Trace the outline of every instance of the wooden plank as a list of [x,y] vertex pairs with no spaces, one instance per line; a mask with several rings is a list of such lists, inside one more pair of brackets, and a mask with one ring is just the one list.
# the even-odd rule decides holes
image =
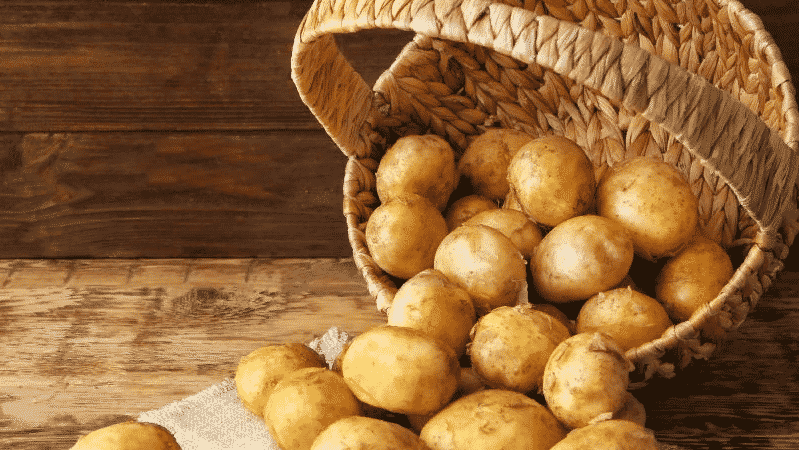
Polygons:
[[28,134],[0,140],[0,166],[0,249],[0,258],[127,257],[270,257],[351,256],[342,209],[342,186],[346,159],[324,131],[295,132],[273,131],[243,134],[197,133],[96,133]]
[[[377,310],[351,258],[257,259],[242,259],[90,260],[0,260],[0,345],[5,351],[0,372],[0,447],[16,449],[68,448],[79,435],[189,396],[232,375],[239,358],[262,344],[288,341],[307,342],[333,325],[355,334],[386,320]],[[795,363],[799,339],[799,279],[792,257],[792,272],[784,272],[739,330],[706,362],[700,362],[673,380],[661,380],[634,393],[647,408],[647,423],[661,442],[691,449],[781,449],[799,446],[799,368]]]

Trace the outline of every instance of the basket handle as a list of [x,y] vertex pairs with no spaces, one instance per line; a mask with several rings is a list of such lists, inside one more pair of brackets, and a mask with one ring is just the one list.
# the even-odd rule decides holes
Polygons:
[[378,28],[406,29],[430,37],[480,45],[524,62],[538,64],[596,90],[656,123],[672,134],[706,166],[716,171],[734,192],[740,203],[761,229],[757,240],[765,249],[777,246],[776,234],[792,196],[797,174],[797,157],[794,151],[752,111],[726,91],[720,90],[703,78],[635,46],[569,22],[488,0],[316,0],[301,24],[295,37],[292,59],[292,76],[302,98],[345,155],[370,155],[370,118],[373,92],[338,50],[331,34]]

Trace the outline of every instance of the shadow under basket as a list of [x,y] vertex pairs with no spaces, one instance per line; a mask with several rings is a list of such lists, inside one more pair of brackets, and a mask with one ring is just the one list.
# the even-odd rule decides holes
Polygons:
[[[758,17],[735,0],[618,0],[471,1],[389,0],[336,1],[316,0],[299,27],[293,47],[292,75],[301,97],[348,159],[344,179],[344,212],[354,258],[379,309],[386,312],[397,289],[397,281],[385,274],[370,257],[364,234],[365,224],[378,203],[374,177],[382,154],[400,136],[431,133],[445,137],[460,157],[472,138],[490,127],[514,128],[535,136],[563,135],[577,142],[586,151],[599,179],[606,169],[640,154],[661,159],[681,170],[699,200],[700,224],[706,233],[739,258],[734,275],[716,298],[684,322],[674,325],[660,338],[626,352],[635,365],[634,386],[642,386],[654,376],[670,378],[696,359],[707,359],[725,333],[738,328],[781,269],[799,227],[796,184],[799,117],[792,80],[779,51]],[[371,89],[340,53],[333,35],[377,28],[409,30],[417,34]]]

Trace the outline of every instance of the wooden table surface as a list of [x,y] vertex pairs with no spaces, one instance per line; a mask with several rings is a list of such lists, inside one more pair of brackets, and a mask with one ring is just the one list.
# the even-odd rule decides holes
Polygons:
[[[9,1],[0,3],[0,349],[0,449],[68,449],[80,435],[191,395],[232,375],[239,358],[262,344],[289,341],[308,342],[334,324],[353,334],[383,322],[351,258],[341,206],[345,159],[299,99],[288,72],[292,38],[310,0],[258,2],[169,2]],[[706,362],[674,379],[655,383],[635,393],[648,409],[648,424],[662,442],[692,449],[799,448],[799,251],[794,251],[772,287],[738,331]],[[381,31],[340,38],[342,49],[371,84],[412,36],[403,32]],[[748,0],[743,3],[759,15],[778,44],[795,80],[799,73],[799,2]]]

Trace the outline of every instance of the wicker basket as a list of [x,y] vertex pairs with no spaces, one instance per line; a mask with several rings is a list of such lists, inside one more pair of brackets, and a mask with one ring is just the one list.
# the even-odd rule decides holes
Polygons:
[[[467,0],[316,0],[299,28],[293,48],[292,75],[301,97],[348,159],[344,180],[344,212],[354,258],[380,311],[388,309],[398,286],[370,258],[363,231],[367,220],[379,201],[375,192],[375,173],[381,155],[400,135],[434,133],[445,137],[461,154],[473,136],[492,126],[515,128],[537,135],[558,134],[572,138],[586,150],[600,177],[605,169],[635,155],[659,157],[684,172],[700,202],[700,221],[707,233],[726,248],[740,250],[741,260],[734,275],[716,299],[658,339],[628,351],[627,356],[636,364],[635,381],[640,386],[655,375],[670,377],[697,358],[707,359],[718,343],[702,331],[713,316],[726,332],[739,326],[778,273],[797,232],[797,151],[799,147],[799,112],[791,79],[780,53],[758,17],[734,0]],[[417,34],[371,89],[337,50],[333,34],[378,28],[410,30]]]

